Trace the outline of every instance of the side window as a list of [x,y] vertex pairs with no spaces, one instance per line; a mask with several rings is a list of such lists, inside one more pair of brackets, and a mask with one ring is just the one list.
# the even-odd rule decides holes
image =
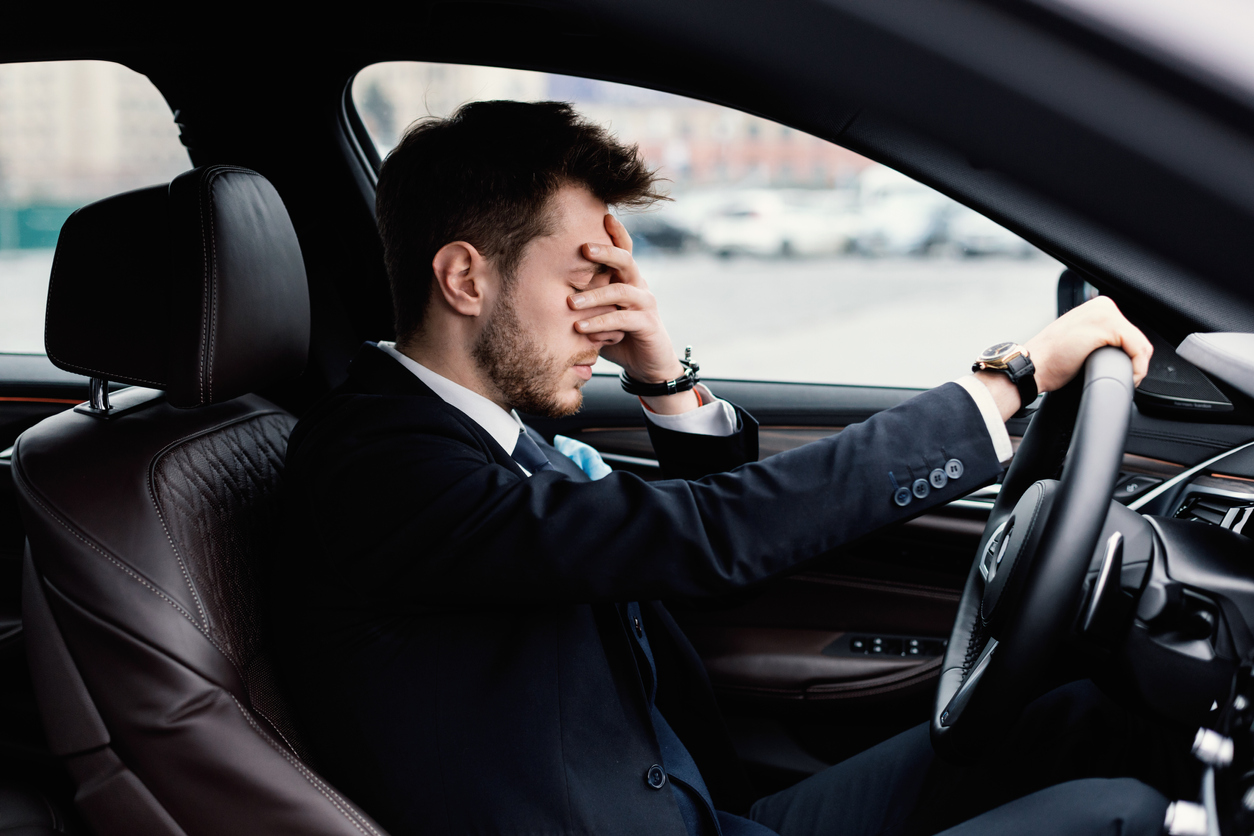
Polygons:
[[627,142],[638,144],[648,163],[670,182],[671,201],[623,218],[636,243],[636,254],[678,345],[691,344],[708,378],[775,380],[925,388],[961,375],[982,347],[1008,339],[1026,341],[1056,315],[1056,282],[1063,266],[990,220],[895,171],[828,142],[772,122],[720,106],[650,90],[580,78],[484,67],[395,62],[365,67],[353,82],[353,100],[382,157],[394,146],[408,124],[426,115],[445,116],[465,102],[488,99],[565,100]]
[[68,61],[0,65],[0,353],[43,353],[44,306],[54,250],[62,223],[79,206],[126,190],[166,181],[189,167],[189,159],[166,101],[146,77],[114,63],[94,61]]

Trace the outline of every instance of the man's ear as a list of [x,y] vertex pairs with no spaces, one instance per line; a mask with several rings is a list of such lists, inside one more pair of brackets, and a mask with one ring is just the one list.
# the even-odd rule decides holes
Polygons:
[[432,264],[437,292],[453,310],[465,316],[479,316],[483,311],[491,273],[487,262],[475,247],[464,241],[457,241],[445,245],[435,254]]

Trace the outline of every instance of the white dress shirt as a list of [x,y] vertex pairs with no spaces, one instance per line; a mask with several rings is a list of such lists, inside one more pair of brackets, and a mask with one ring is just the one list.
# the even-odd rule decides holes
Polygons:
[[984,420],[994,447],[995,454],[1002,465],[1008,463],[1013,455],[1013,448],[1006,428],[994,398],[988,388],[971,373],[953,381],[967,391],[975,402]]
[[[526,430],[515,410],[507,411],[489,399],[432,371],[396,349],[395,343],[380,341],[378,346],[416,376],[446,402],[460,410],[477,423],[509,454],[513,454],[519,432]],[[673,415],[664,415],[645,410],[646,418],[659,426],[673,431],[712,436],[729,436],[740,430],[738,415],[730,403],[717,399],[703,384],[697,384],[704,404],[696,409]],[[971,374],[953,381],[971,396],[984,419],[998,459],[1003,463],[1009,460],[1013,452],[1008,433],[992,396],[988,389]]]

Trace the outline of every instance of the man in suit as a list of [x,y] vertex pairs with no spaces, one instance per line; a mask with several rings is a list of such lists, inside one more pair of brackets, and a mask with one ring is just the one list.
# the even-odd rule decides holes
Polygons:
[[[289,550],[280,558],[275,630],[287,687],[325,773],[393,833],[738,834],[881,831],[907,821],[924,796],[922,777],[901,777],[898,761],[927,772],[926,736],[897,742],[798,790],[761,801],[746,819],[745,790],[699,660],[660,602],[665,598],[715,596],[779,574],[829,549],[993,480],[1011,451],[1003,421],[1020,407],[1022,381],[997,371],[963,377],[820,442],[758,462],[754,419],[694,380],[676,357],[652,294],[631,255],[631,240],[606,206],[638,206],[660,197],[640,157],[560,104],[469,104],[448,120],[430,120],[410,130],[380,172],[378,214],[397,317],[398,342],[364,345],[344,384],[302,418],[291,438],[287,462]],[[619,363],[641,398],[655,451],[671,479],[656,482],[576,464],[525,427],[516,414],[572,415],[598,355]],[[1064,384],[1100,344],[1124,345],[1140,380],[1148,366],[1149,342],[1105,301],[1063,317],[1027,344],[1042,392]],[[1161,797],[1141,785],[1088,787],[1094,804],[1073,803],[1080,826],[1107,827],[1111,815],[1162,817]],[[877,800],[839,796],[848,775],[886,775]],[[950,474],[925,492],[892,491],[933,470]]]

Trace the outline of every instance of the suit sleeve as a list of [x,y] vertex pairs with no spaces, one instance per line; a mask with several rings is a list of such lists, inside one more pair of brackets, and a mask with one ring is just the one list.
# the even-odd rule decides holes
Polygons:
[[[962,388],[949,383],[848,428],[833,437],[693,481],[677,479],[648,482],[621,470],[595,482],[576,482],[555,471],[522,478],[470,442],[455,421],[416,436],[404,414],[362,421],[348,410],[312,434],[289,461],[288,476],[312,560],[342,585],[386,606],[417,612],[424,607],[501,602],[643,600],[717,595],[767,578],[877,529],[953,499],[994,478],[1001,469],[977,407]],[[904,508],[893,503],[893,482],[907,485],[953,457],[963,462],[964,475]],[[702,470],[702,463],[753,458],[747,449],[729,449],[711,437],[709,453],[688,451],[685,469]],[[335,440],[321,446],[315,435]],[[661,438],[660,448],[677,440]]]
[[735,407],[740,427],[739,431],[727,436],[719,436],[680,432],[665,428],[651,421],[646,422],[651,441],[665,478],[694,480],[713,474],[732,470],[744,464],[756,461],[759,454],[757,421],[741,408]]

